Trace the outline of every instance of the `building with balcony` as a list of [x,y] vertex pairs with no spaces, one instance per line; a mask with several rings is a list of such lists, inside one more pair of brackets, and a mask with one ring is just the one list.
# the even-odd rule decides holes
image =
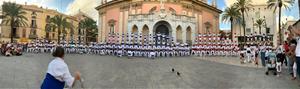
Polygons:
[[[83,36],[79,30],[78,25],[79,25],[79,21],[87,17],[84,13],[80,12],[74,16],[68,15],[61,13],[56,10],[35,6],[37,5],[30,5],[24,4],[19,4],[26,13],[24,16],[28,19],[26,22],[28,24],[27,26],[17,27],[14,29],[12,29],[13,31],[14,42],[30,42],[31,40],[38,39],[46,39],[52,41],[57,41],[58,39],[58,32],[57,28],[51,28],[51,26],[50,19],[56,15],[61,15],[64,17],[62,18],[67,18],[67,21],[71,23],[73,27],[69,29],[65,29],[65,32],[62,33],[60,37],[63,40],[76,42],[85,41]],[[10,26],[5,24],[1,24],[0,28],[2,31],[0,29],[0,34],[2,32],[0,36],[0,41],[4,41],[9,42],[10,40],[11,30]]]
[[[257,4],[253,3],[253,7],[247,11],[247,12],[245,15],[245,21],[246,27],[245,32],[245,36],[248,40],[245,41],[249,43],[247,44],[255,43],[259,43],[262,41],[267,41],[271,43],[276,43],[277,41],[278,31],[276,21],[276,15],[273,11],[275,10],[267,8],[267,4],[255,5]],[[233,40],[238,40],[238,41],[240,44],[244,42],[244,32],[242,24],[243,23],[233,24],[233,35],[237,38]],[[260,30],[258,25],[256,25],[256,21],[259,19],[265,20],[263,21],[265,22],[261,25],[261,29]],[[261,38],[263,38],[260,40],[251,40],[252,37]],[[256,42],[253,42],[254,41]]]
[[[107,37],[111,34],[138,34],[144,36],[151,35],[160,34],[172,37],[173,42],[181,43],[185,43],[192,44],[198,34],[202,34],[215,33],[215,34],[219,33],[219,15],[222,11],[216,8],[216,4],[214,3],[211,5],[207,4],[207,0],[115,0],[108,2],[106,0],[102,0],[102,4],[95,8],[98,10],[99,16],[98,30],[99,32],[98,41],[103,42],[107,41]],[[136,39],[141,39],[145,37],[139,37]],[[133,39],[130,35],[128,39]],[[123,39],[121,37],[119,40]]]

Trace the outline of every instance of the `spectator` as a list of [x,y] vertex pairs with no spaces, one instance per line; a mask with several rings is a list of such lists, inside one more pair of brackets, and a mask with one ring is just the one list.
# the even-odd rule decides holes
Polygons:
[[63,48],[61,47],[57,47],[55,51],[54,51],[52,55],[55,57],[49,64],[46,76],[42,84],[41,89],[63,89],[65,84],[66,83],[68,87],[72,87],[74,84],[75,80],[80,80],[80,73],[78,72],[76,72],[75,78],[70,74],[68,66],[64,61],[64,55],[65,53]]
[[9,57],[12,56],[12,49],[10,48],[9,47],[7,51],[5,51],[5,56]]
[[283,45],[284,51],[284,55],[285,59],[284,57],[285,61],[285,65],[288,66],[289,62],[288,64],[288,58],[286,54],[285,53],[289,51],[289,45],[288,41],[285,41]]
[[265,43],[264,43],[260,45],[260,52],[261,62],[262,66],[264,66],[265,68],[266,62],[265,64],[266,59],[265,58],[266,48]]
[[297,69],[297,74],[300,75],[300,29],[299,28],[297,29],[294,28],[290,30],[292,32],[290,33],[295,33],[295,39],[297,42],[296,49],[295,49],[296,63],[297,67],[296,65]]
[[250,45],[249,44],[246,48],[246,50],[247,62],[251,63],[251,59],[252,57]]

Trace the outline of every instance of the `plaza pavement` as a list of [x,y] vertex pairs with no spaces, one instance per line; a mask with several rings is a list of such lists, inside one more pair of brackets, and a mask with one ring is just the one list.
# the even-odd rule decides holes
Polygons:
[[[122,58],[107,56],[83,55],[72,55],[66,55],[66,61],[72,74],[73,74],[75,70],[79,70],[84,78],[84,84],[87,89],[93,88],[96,89],[165,89],[197,89],[201,88],[208,89],[227,89],[229,88],[246,89],[300,89],[299,85],[300,83],[295,81],[290,80],[290,76],[286,73],[282,77],[278,77],[271,75],[267,76],[264,74],[265,70],[264,68],[251,67],[252,64],[239,65],[239,62],[235,63],[239,58],[227,57],[207,57],[203,58],[199,57],[185,57],[161,58],[153,60],[142,58],[133,58],[127,59],[126,57]],[[47,68],[48,63],[50,62],[52,58],[50,54],[27,54],[17,57],[6,57],[0,56],[0,89],[4,88],[15,89],[38,89],[44,78]],[[183,76],[179,77],[176,74],[171,72],[171,68],[175,68],[175,71],[181,72]],[[74,88],[78,88],[78,85]]]

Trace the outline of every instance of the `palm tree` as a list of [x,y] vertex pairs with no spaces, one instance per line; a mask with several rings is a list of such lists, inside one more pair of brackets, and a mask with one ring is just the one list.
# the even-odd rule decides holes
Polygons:
[[232,41],[233,36],[232,38],[233,34],[233,26],[234,22],[237,23],[239,23],[241,18],[241,14],[240,14],[238,9],[236,7],[232,6],[227,8],[226,8],[224,12],[223,13],[222,17],[222,21],[226,22],[230,21],[231,25],[231,31],[230,35],[232,37],[230,37]]
[[245,17],[245,13],[247,13],[247,11],[252,7],[252,3],[251,5],[252,1],[250,0],[237,0],[237,2],[233,4],[235,5],[233,6],[237,6],[236,7],[242,14],[242,24],[243,28],[244,32],[243,30],[244,34],[244,45],[246,42],[246,37],[245,36],[246,32],[245,34],[246,30]]
[[254,24],[256,26],[259,28],[259,34],[261,34],[261,29],[263,25],[264,27],[265,21],[265,20],[261,18],[260,18],[256,20]]
[[46,38],[48,40],[50,40],[49,36],[50,38],[50,32],[51,32],[55,31],[53,30],[57,28],[56,27],[54,24],[46,24],[45,28]]
[[11,35],[10,33],[11,42],[13,42],[13,40],[15,33],[15,29],[18,27],[24,26],[28,26],[27,22],[26,24],[27,19],[24,15],[26,14],[25,10],[24,12],[21,5],[17,5],[16,3],[6,2],[4,2],[2,6],[3,14],[3,18],[4,18],[2,22],[2,23],[6,25],[10,25]]
[[61,33],[66,34],[67,33],[66,29],[68,29],[72,28],[72,24],[67,21],[67,18],[65,18],[61,15],[57,15],[53,17],[50,19],[51,24],[53,25],[51,26],[58,29],[57,33],[58,32],[57,38],[57,42],[60,42],[61,37]]
[[278,23],[279,21],[278,25],[279,23],[279,40],[280,44],[282,41],[282,37],[281,24],[281,10],[283,6],[285,9],[289,9],[289,6],[293,4],[292,3],[295,1],[293,0],[269,0],[267,1],[268,5],[268,8],[276,8],[274,10],[274,14],[276,11],[278,7],[279,13],[278,11],[279,16]]
[[[94,37],[96,35],[93,33],[98,33],[96,32],[97,30],[96,20],[95,22],[93,19],[89,18],[85,18],[85,19],[80,21],[79,24],[79,29],[84,29],[85,31],[85,35],[84,33],[86,42],[87,44],[87,39],[90,37]],[[89,37],[88,36],[89,34]]]

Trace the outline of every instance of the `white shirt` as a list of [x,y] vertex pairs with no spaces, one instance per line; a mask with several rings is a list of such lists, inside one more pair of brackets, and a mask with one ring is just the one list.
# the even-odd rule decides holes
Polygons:
[[277,53],[283,53],[284,49],[283,50],[283,45],[279,45],[277,49]]
[[300,37],[297,37],[296,40],[297,40],[297,44],[296,48],[295,53],[297,57],[300,57]]
[[266,47],[263,45],[261,46],[260,47],[261,52],[266,52]]
[[72,77],[70,73],[67,65],[64,61],[63,59],[57,57],[57,58],[54,59],[49,63],[47,73],[51,74],[53,76],[60,81],[65,82],[66,82],[66,84],[70,87],[72,86],[75,79],[76,78]]

